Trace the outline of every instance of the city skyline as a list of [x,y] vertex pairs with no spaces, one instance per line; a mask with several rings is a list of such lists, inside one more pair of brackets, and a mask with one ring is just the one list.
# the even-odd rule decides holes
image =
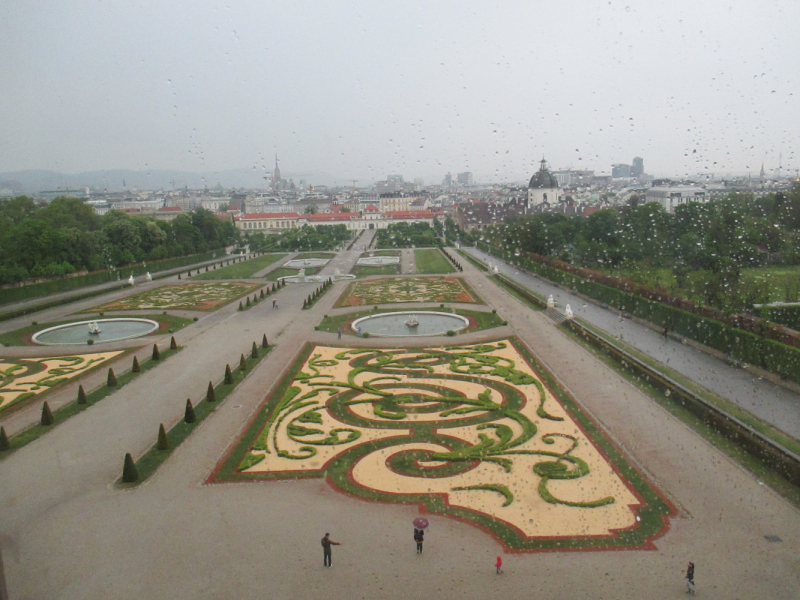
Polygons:
[[376,182],[395,172],[436,185],[448,173],[471,172],[478,183],[526,181],[544,156],[552,169],[586,169],[609,175],[613,165],[644,156],[646,172],[658,176],[757,175],[763,162],[769,175],[796,171],[800,116],[792,109],[800,87],[792,76],[800,55],[791,29],[800,17],[800,7],[790,2],[774,2],[768,10],[748,2],[673,3],[666,7],[584,2],[569,12],[541,4],[509,3],[499,11],[484,3],[444,4],[426,8],[386,5],[325,3],[302,15],[290,6],[196,4],[188,15],[180,7],[153,3],[125,6],[45,2],[0,7],[0,43],[5,91],[0,102],[0,173],[41,169],[70,174],[103,170],[214,172],[246,168],[262,177],[273,171],[276,151],[287,177],[320,174],[347,181]]

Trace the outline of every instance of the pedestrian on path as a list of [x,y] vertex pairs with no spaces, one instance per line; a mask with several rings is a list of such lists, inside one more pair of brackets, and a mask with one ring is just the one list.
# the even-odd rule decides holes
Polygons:
[[503,562],[501,556],[497,556],[497,560],[495,565],[496,569],[496,574],[499,574],[498,575],[503,573],[502,566]]
[[423,553],[424,531],[421,529],[414,528],[414,539],[416,543],[417,551],[418,555]]
[[688,565],[686,576],[687,589],[686,592],[688,594],[695,595],[695,590],[694,575],[695,567],[693,562],[689,562]]
[[277,307],[277,300],[275,299],[273,299],[272,304],[273,309],[276,309]]
[[330,539],[330,533],[326,532],[324,536],[321,541],[321,544],[323,548],[324,560],[324,566],[330,568],[332,565],[331,545],[341,545],[341,543],[338,543]]
[[342,327],[340,326],[337,331],[337,339],[341,340],[342,338]]

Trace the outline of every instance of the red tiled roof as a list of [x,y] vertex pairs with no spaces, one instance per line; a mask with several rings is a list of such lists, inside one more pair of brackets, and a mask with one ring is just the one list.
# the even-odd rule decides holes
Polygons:
[[177,206],[172,206],[174,207],[162,207],[158,209],[158,212],[182,212],[182,208]]
[[311,222],[328,221],[345,221],[360,217],[359,213],[318,213],[314,214],[307,214],[303,216]]
[[379,209],[373,204],[369,204],[364,210],[364,212],[379,212]]
[[384,214],[385,217],[393,219],[426,219],[433,218],[434,214],[429,210],[420,210],[418,211],[389,211]]
[[267,219],[295,219],[302,216],[298,213],[291,212],[293,213],[248,213],[238,217],[235,217],[236,220],[244,220]]

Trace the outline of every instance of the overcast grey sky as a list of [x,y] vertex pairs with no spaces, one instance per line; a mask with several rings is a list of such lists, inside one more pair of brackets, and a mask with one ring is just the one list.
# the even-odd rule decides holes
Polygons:
[[609,173],[611,164],[644,156],[646,172],[667,175],[742,172],[775,169],[782,151],[784,172],[800,167],[800,35],[800,1],[637,1],[403,2],[206,2],[12,1],[0,3],[0,171],[47,169],[70,173],[113,168],[204,170],[243,168],[271,169],[277,151],[285,173],[323,172],[368,183],[392,172],[438,184],[446,172],[473,171],[477,181],[526,180],[544,154],[553,168],[587,168]]

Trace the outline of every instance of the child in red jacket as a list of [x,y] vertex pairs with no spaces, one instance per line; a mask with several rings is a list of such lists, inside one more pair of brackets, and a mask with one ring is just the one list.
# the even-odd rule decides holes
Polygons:
[[496,574],[501,574],[503,573],[502,566],[503,562],[501,556],[497,556],[496,569]]

